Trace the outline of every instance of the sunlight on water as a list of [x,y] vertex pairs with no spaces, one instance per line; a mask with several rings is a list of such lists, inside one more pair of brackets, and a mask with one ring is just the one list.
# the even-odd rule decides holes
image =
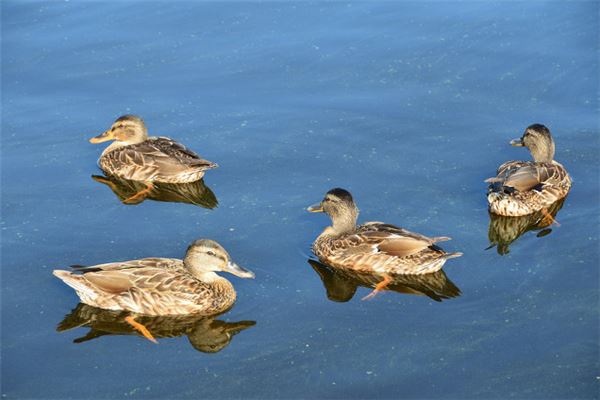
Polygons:
[[[2,1],[2,27],[2,397],[25,398],[597,398],[599,390],[599,249],[598,2],[423,3],[411,2],[34,2]],[[198,238],[211,238],[222,244],[236,261],[256,273],[254,281],[227,276],[237,290],[237,302],[228,312],[214,317],[138,317],[158,339],[156,346],[125,322],[123,314],[79,305],[75,293],[50,273],[55,269],[148,257],[182,258],[189,243]],[[430,277],[400,277],[370,301],[361,301],[379,280],[334,270],[315,261],[309,246],[330,221],[324,214],[308,214],[306,208],[336,186],[351,191],[360,210],[359,221],[385,221],[428,236],[450,236],[443,249],[464,254]],[[171,137],[219,165],[198,182],[181,186],[160,183],[136,198],[144,185],[103,175],[96,165],[105,144],[89,144],[88,139],[107,129],[118,116],[131,113],[142,116],[151,135]],[[485,180],[506,160],[530,160],[527,150],[507,144],[536,121],[550,127],[556,142],[556,159],[566,167],[574,181],[568,198],[549,211],[560,226],[540,214],[520,220],[488,215]]]

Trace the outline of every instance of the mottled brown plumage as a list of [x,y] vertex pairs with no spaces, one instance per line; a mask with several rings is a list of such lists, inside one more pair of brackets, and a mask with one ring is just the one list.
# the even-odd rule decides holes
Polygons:
[[[173,338],[186,335],[191,344],[196,350],[207,353],[215,353],[225,348],[236,334],[255,325],[255,321],[249,321],[227,322],[218,320],[213,316],[206,316],[196,314],[176,316],[140,316],[136,319],[158,338]],[[65,317],[56,328],[59,332],[82,327],[90,327],[89,331],[85,336],[75,339],[74,343],[81,343],[108,335],[132,335],[143,336],[124,319],[130,312],[105,310],[81,303]]]
[[231,261],[228,253],[216,242],[204,239],[195,242],[189,247],[184,260],[165,258],[149,258],[104,264],[87,267],[76,267],[74,272],[55,270],[53,274],[74,288],[83,303],[100,308],[112,310],[124,310],[139,314],[154,315],[178,315],[196,313],[207,315],[217,314],[224,311],[233,305],[236,297],[236,291],[228,280],[217,275],[214,271],[226,271],[244,278],[253,278],[254,274],[241,268]]
[[98,161],[100,168],[107,174],[131,180],[146,182],[185,183],[193,182],[202,178],[206,170],[216,168],[216,164],[206,160],[184,146],[167,137],[148,137],[147,130],[142,119],[132,115],[126,115],[117,119],[109,130],[91,139],[91,143],[98,143],[110,140],[116,140],[103,151]]
[[325,229],[313,244],[313,251],[322,262],[334,267],[363,272],[383,274],[426,274],[440,270],[448,258],[460,257],[463,253],[447,253],[434,243],[451,239],[447,237],[437,237],[431,238],[388,224],[380,222],[368,222],[360,226],[356,226],[358,211],[349,192],[342,189],[336,188],[328,192],[323,200],[317,205],[310,207],[308,211],[317,212],[325,212],[331,217],[333,224]]
[[553,160],[555,146],[550,131],[544,125],[534,124],[527,128],[521,139],[511,140],[511,145],[528,147],[534,160],[530,162],[522,161],[509,161],[501,165],[497,172],[497,176],[486,180],[490,185],[488,189],[488,197],[489,209],[492,213],[505,216],[521,216],[531,214],[546,208],[567,195],[571,186],[571,179],[566,170],[561,164]]

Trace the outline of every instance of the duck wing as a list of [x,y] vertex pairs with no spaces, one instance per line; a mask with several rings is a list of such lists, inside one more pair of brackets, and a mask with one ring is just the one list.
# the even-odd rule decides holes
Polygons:
[[198,297],[207,295],[209,291],[206,285],[199,285],[197,280],[189,276],[180,274],[173,271],[156,268],[141,268],[139,269],[129,269],[89,272],[84,275],[87,282],[101,292],[118,295],[123,302],[129,303],[131,309],[148,309],[157,304],[168,309],[172,305],[179,305],[183,302],[193,304]]
[[176,161],[182,164],[196,166],[202,166],[208,169],[218,166],[214,163],[204,159],[194,152],[183,145],[167,137],[159,137],[150,139],[142,143],[149,145],[152,154],[156,154],[158,157],[165,156],[169,157],[171,160]]
[[346,247],[346,251],[349,255],[353,253],[371,254],[382,253],[402,258],[415,254],[433,245],[437,242],[451,239],[447,237],[435,237],[431,238],[396,226],[379,222],[370,222],[358,227],[357,232],[340,240],[345,240]]
[[71,267],[75,273],[80,273],[85,274],[89,272],[110,271],[115,271],[131,269],[151,268],[155,268],[169,270],[183,270],[183,264],[181,260],[172,258],[145,258],[143,259],[131,260],[119,262],[108,263],[90,266],[72,265]]
[[168,290],[165,286],[170,284],[175,281],[174,276],[183,273],[183,266],[181,260],[176,259],[154,258],[143,259],[112,263],[102,264],[88,267],[80,266],[73,266],[74,272],[83,274],[85,280],[99,290],[105,292],[114,294],[128,291],[135,287],[144,290],[152,289],[159,290]]
[[167,137],[160,137],[156,138],[151,138],[141,143],[122,147],[108,153],[105,157],[104,162],[110,163],[113,170],[126,170],[126,174],[136,180],[150,180],[157,175],[168,176],[175,176],[192,170],[203,171],[208,169],[217,168],[216,164],[202,158],[191,150]]
[[499,186],[505,188],[511,188],[521,192],[536,189],[541,189],[540,185],[542,185],[560,172],[558,165],[551,163],[514,162],[509,162],[502,165],[499,169],[496,177],[485,180],[493,186]]

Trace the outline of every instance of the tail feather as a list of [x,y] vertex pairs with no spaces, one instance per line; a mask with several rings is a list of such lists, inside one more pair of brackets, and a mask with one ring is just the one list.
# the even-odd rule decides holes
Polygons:
[[440,237],[436,237],[432,238],[432,241],[433,243],[447,241],[451,240],[451,237],[441,236]]
[[96,292],[85,283],[85,278],[77,275],[73,275],[71,272],[63,270],[54,270],[52,274],[60,279],[66,284],[74,289],[77,293],[80,298],[83,294],[93,299],[97,297]]
[[202,170],[213,169],[218,167],[218,164],[215,163],[207,160],[201,159],[198,160],[190,161],[189,165],[202,169]]
[[504,179],[500,177],[490,177],[492,178],[487,178],[484,182],[488,183],[492,183],[503,182]]
[[444,256],[445,260],[455,258],[462,256],[464,254],[461,252],[454,252],[450,253],[446,253]]

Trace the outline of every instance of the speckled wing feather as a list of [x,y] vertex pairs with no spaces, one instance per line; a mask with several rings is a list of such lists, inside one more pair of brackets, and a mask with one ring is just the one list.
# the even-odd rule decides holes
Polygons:
[[208,286],[201,283],[192,277],[181,273],[183,268],[181,260],[173,259],[149,258],[148,259],[134,260],[118,263],[113,263],[76,269],[83,273],[82,277],[98,294],[98,305],[105,308],[113,308],[115,303],[119,308],[147,314],[180,314],[182,307],[196,307],[205,299],[210,298],[210,290]]
[[497,186],[512,188],[522,192],[534,189],[541,189],[541,185],[557,183],[564,178],[565,170],[560,165],[552,163],[540,163],[516,161],[511,161],[502,164],[498,170],[496,177],[487,179],[486,182],[494,184]]
[[176,271],[183,271],[183,264],[181,260],[172,258],[152,258],[148,258],[118,262],[108,263],[91,266],[82,266],[78,265],[70,267],[75,271],[83,273],[103,271],[116,271],[128,269],[149,268],[155,268]]
[[184,146],[167,137],[149,138],[141,143],[118,148],[106,154],[101,160],[102,166],[106,171],[135,180],[144,181],[160,180],[167,181],[174,177],[197,174],[211,168],[216,168],[216,164],[202,158]]
[[354,234],[348,235],[333,239],[329,242],[330,250],[334,253],[339,251],[341,257],[346,257],[356,255],[360,255],[379,254],[384,253],[390,256],[405,257],[415,254],[425,249],[438,241],[447,240],[449,239],[444,237],[436,238],[431,238],[405,230],[396,226],[379,222],[369,222],[359,226]]

